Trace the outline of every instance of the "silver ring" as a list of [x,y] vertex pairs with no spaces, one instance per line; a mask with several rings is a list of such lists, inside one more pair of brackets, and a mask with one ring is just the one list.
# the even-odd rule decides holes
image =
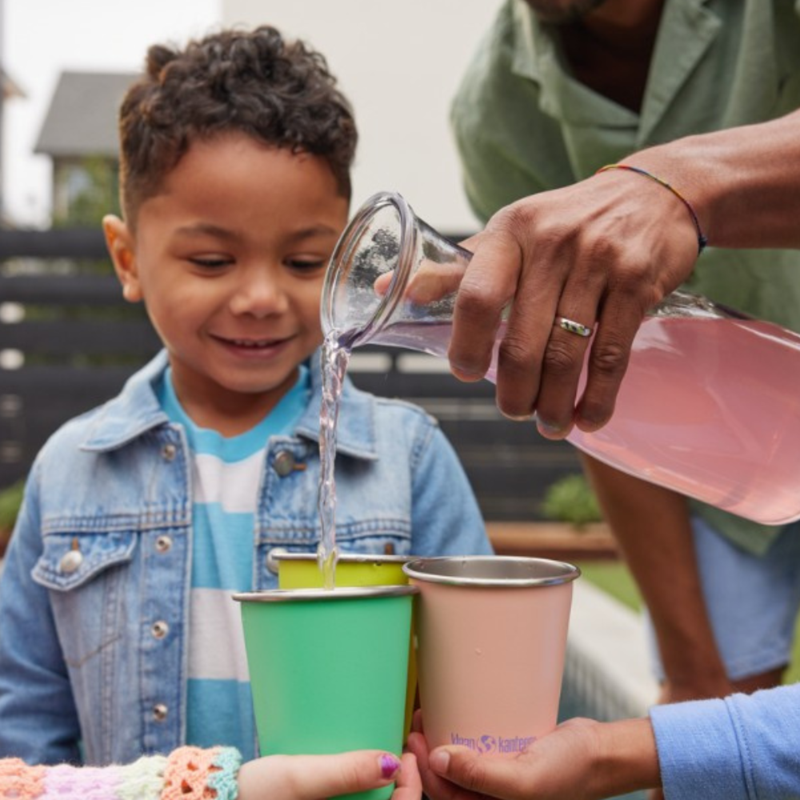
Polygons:
[[588,337],[592,335],[593,329],[573,320],[561,316],[557,316],[554,321],[554,324],[560,327],[564,330],[571,333],[576,334],[582,337]]

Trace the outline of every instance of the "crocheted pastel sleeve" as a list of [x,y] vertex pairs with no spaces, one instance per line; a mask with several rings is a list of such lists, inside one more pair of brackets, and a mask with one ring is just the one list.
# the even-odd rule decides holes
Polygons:
[[207,749],[192,747],[181,747],[167,756],[146,756],[129,765],[112,765],[105,767],[75,767],[63,764],[54,766],[30,766],[16,758],[0,759],[0,800],[237,800],[237,774],[242,761],[239,752],[233,748],[218,747]]

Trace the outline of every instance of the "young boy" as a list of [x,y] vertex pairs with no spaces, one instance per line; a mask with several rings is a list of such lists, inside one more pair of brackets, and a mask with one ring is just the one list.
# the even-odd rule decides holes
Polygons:
[[[256,751],[248,678],[234,591],[275,587],[269,555],[276,548],[314,552],[318,543],[320,294],[325,267],[348,216],[351,165],[357,137],[353,116],[320,55],[266,27],[250,32],[224,32],[189,44],[183,52],[156,45],[149,50],[146,73],[128,92],[120,109],[121,193],[124,219],[104,218],[107,243],[127,301],[144,303],[165,351],[130,380],[117,398],[63,426],[43,448],[32,470],[0,586],[0,753],[36,762],[128,763],[143,754],[166,753],[181,744],[236,746],[247,761]],[[337,544],[342,551],[429,555],[491,552],[479,511],[457,458],[432,419],[415,407],[366,395],[347,383],[339,416],[337,461]]]

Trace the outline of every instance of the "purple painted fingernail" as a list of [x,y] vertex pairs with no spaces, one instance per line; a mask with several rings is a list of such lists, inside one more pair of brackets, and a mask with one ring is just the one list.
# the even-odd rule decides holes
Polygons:
[[400,769],[401,763],[397,757],[391,754],[382,754],[379,759],[380,763],[382,776],[387,780],[393,778]]

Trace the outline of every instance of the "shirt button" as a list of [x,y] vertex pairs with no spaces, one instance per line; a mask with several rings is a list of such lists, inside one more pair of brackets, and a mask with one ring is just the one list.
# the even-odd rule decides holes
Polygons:
[[168,713],[168,709],[166,705],[159,703],[154,706],[152,710],[153,717],[155,720],[160,722],[166,720]]
[[162,535],[157,538],[155,545],[157,552],[162,553],[166,553],[171,549],[172,545],[172,538],[166,535]]
[[153,637],[159,640],[165,638],[169,631],[169,627],[168,623],[162,620],[159,620],[152,625],[151,630]]
[[66,574],[70,574],[75,572],[79,568],[83,561],[83,556],[81,552],[73,549],[64,554],[59,562],[59,572]]
[[295,469],[295,459],[292,453],[286,450],[282,450],[277,453],[273,462],[273,467],[275,471],[280,477],[284,477],[290,474]]
[[162,449],[162,456],[165,460],[170,461],[174,460],[177,452],[177,448],[174,444],[168,443]]
[[266,566],[270,572],[277,575],[279,571],[279,561],[277,557],[288,552],[286,548],[281,547],[271,548],[266,559]]

